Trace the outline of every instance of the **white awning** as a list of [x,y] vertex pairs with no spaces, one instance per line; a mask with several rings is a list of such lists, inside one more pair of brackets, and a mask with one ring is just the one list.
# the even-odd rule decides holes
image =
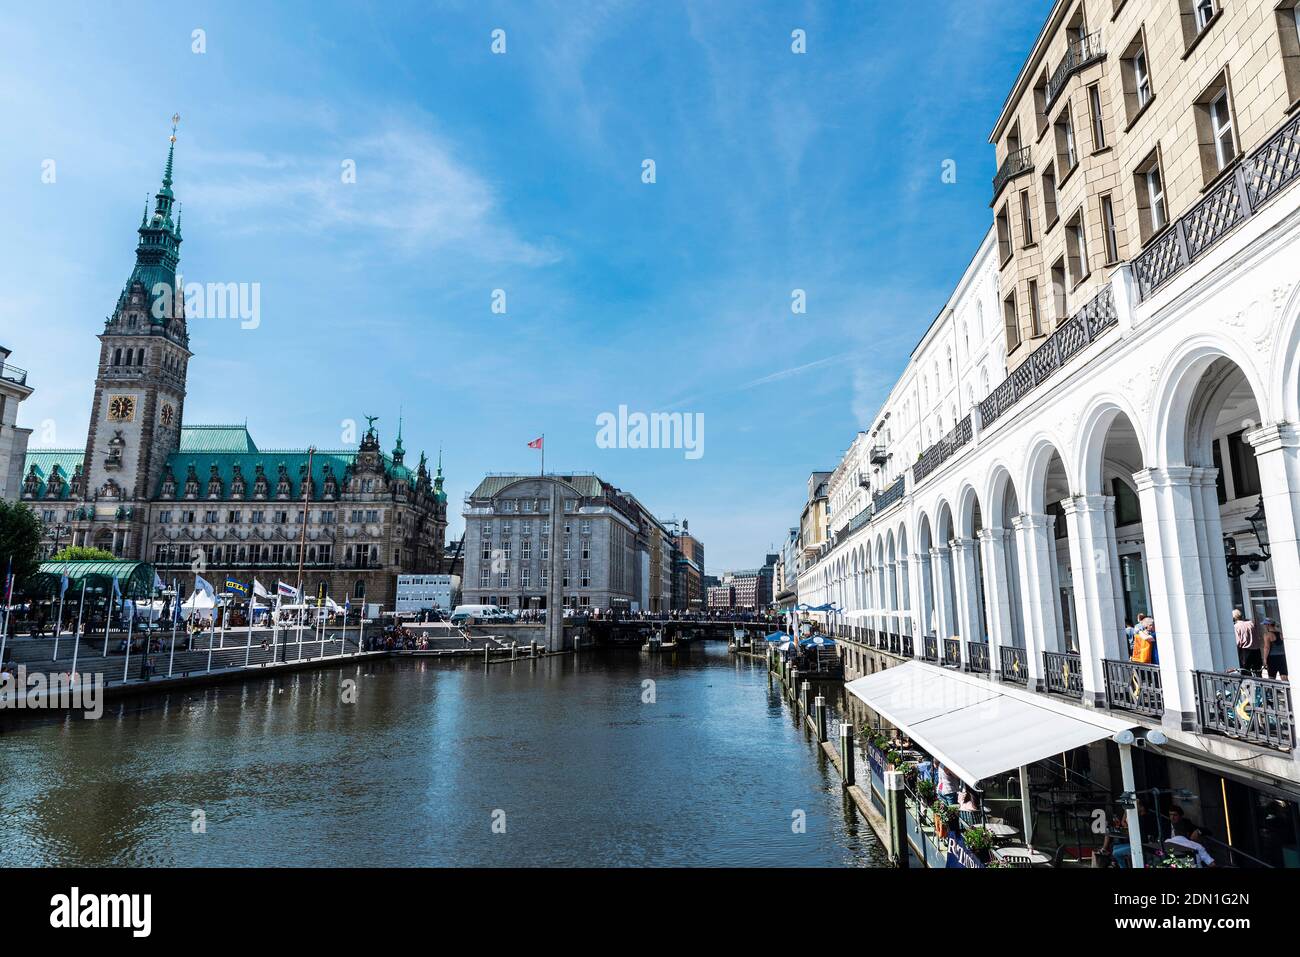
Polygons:
[[846,688],[965,781],[973,785],[984,779],[1105,738],[1137,725],[1014,687],[916,661],[911,662],[851,681]]

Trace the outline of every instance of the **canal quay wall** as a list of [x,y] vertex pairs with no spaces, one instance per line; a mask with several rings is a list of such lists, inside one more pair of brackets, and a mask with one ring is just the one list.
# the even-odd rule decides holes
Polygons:
[[[819,679],[814,676],[802,675],[789,660],[769,649],[766,655],[747,653],[747,657],[764,659],[768,667],[769,679],[779,684],[782,696],[789,704],[795,717],[836,771],[846,795],[870,826],[896,866],[907,866],[909,858],[906,843],[902,791],[886,791],[882,807],[859,782],[870,788],[871,770],[862,756],[855,732],[857,723],[852,715],[851,700],[848,711],[833,730],[825,691],[841,686],[840,679]],[[850,679],[846,666],[845,680]]]
[[[153,633],[163,641],[163,648],[148,655],[154,674],[143,676],[144,655],[135,652],[129,657],[115,650],[128,635],[124,630],[104,636],[22,638],[11,635],[5,646],[5,662],[23,669],[24,676],[42,675],[41,687],[22,690],[23,704],[17,703],[17,689],[0,687],[0,726],[25,712],[67,709],[68,694],[74,702],[85,702],[88,691],[102,696],[102,701],[249,679],[389,657],[476,658],[487,664],[568,654],[590,646],[591,637],[582,626],[566,628],[565,651],[546,651],[544,625],[528,623],[456,628],[444,623],[409,627],[416,637],[425,637],[433,647],[423,650],[390,649],[362,650],[359,635],[330,630],[323,641],[311,629],[301,632],[301,640],[285,640],[299,633],[281,629],[273,646],[262,647],[274,637],[271,629],[233,630],[214,636],[206,634],[193,635],[187,649],[182,636],[173,652],[169,634]],[[78,685],[66,686],[75,660]]]

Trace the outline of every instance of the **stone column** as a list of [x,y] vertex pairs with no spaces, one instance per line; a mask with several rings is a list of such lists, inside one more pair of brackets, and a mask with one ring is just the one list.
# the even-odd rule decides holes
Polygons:
[[1123,658],[1120,652],[1120,640],[1123,633],[1122,607],[1118,596],[1116,574],[1118,560],[1115,550],[1114,521],[1114,499],[1108,496],[1087,495],[1069,498],[1062,502],[1067,521],[1072,573],[1076,602],[1076,615],[1085,703],[1100,707],[1105,705],[1105,693],[1103,659]]
[[[1300,633],[1300,427],[1292,423],[1276,423],[1253,431],[1245,438],[1254,448],[1259,470],[1267,526],[1273,578],[1276,585],[1281,630],[1284,636]],[[1289,676],[1293,701],[1300,701],[1300,666],[1291,664]],[[1300,762],[1300,748],[1292,754]],[[1289,657],[1296,658],[1294,650]]]
[[910,556],[913,563],[913,572],[910,578],[913,593],[912,606],[915,617],[915,630],[914,639],[918,656],[920,654],[922,637],[936,629],[932,616],[933,598],[932,573],[930,557],[915,553]]
[[1233,607],[1228,575],[1221,514],[1217,496],[1216,481],[1218,470],[1213,468],[1194,468],[1191,475],[1193,507],[1202,580],[1206,585],[1207,618],[1209,625],[1211,658],[1217,672],[1238,666],[1232,615]]
[[950,550],[946,547],[935,547],[930,550],[931,557],[933,592],[936,616],[935,631],[941,642],[944,637],[950,637],[954,634],[952,596],[949,588],[951,561]]
[[985,635],[980,621],[981,613],[977,583],[976,551],[979,546],[975,539],[956,539],[951,543],[955,575],[956,589],[957,621],[960,633],[963,665],[967,663],[966,641],[981,641]]
[[984,576],[984,587],[989,609],[990,631],[989,637],[991,669],[1000,673],[1001,667],[1001,647],[1013,647],[1016,643],[1012,622],[1012,610],[1010,588],[1014,586],[1010,581],[1006,552],[1007,529],[1003,528],[981,529],[979,534]]
[[1196,714],[1192,670],[1215,670],[1207,597],[1197,533],[1198,470],[1189,466],[1144,469],[1134,475],[1140,499],[1145,543],[1165,709],[1164,721],[1174,727],[1192,728]]
[[1063,637],[1058,608],[1059,595],[1055,586],[1052,567],[1056,560],[1054,531],[1055,515],[1024,513],[1013,518],[1019,552],[1021,603],[1031,686],[1036,690],[1043,689],[1045,671],[1042,655],[1044,651],[1064,651]]

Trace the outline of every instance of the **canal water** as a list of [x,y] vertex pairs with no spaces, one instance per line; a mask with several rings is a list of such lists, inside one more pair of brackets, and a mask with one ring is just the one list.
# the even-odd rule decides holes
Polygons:
[[100,720],[29,716],[0,732],[0,865],[249,866],[882,866],[885,857],[870,827],[844,799],[836,773],[792,717],[759,661],[732,658],[723,643],[706,641],[669,657],[618,649],[486,667],[470,660],[388,659],[111,703]]

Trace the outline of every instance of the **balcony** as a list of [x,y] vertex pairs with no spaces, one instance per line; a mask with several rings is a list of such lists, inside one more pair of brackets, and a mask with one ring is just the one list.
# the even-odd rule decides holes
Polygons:
[[900,476],[889,488],[874,496],[872,506],[874,512],[880,512],[902,499],[906,489],[904,477]]
[[882,465],[887,464],[890,455],[884,445],[876,445],[871,448],[869,455],[870,462],[874,465]]
[[1043,652],[1045,681],[1048,692],[1079,699],[1083,697],[1083,688],[1080,655],[1069,653]]
[[1103,659],[1103,669],[1107,707],[1113,710],[1125,710],[1153,717],[1161,717],[1164,712],[1163,693],[1159,666],[1132,662]]
[[989,645],[985,642],[967,641],[967,670],[972,673],[981,674],[989,674],[991,670],[990,663]]
[[1193,673],[1197,702],[1197,731],[1220,734],[1250,743],[1290,752],[1295,746],[1294,712],[1289,682],[1268,680],[1239,674],[1225,674],[1197,671]]
[[914,482],[919,483],[971,441],[973,437],[973,427],[971,419],[968,414],[945,436],[924,451],[912,469]]
[[[1076,354],[1084,349],[1106,330],[1118,323],[1118,314],[1115,306],[1113,287],[1107,284],[1072,318],[1058,327],[1054,333],[1022,362],[1015,370],[979,404],[981,428],[987,428],[1020,400],[1049,378]],[[914,469],[914,476],[925,459]]]
[[1010,152],[999,168],[993,180],[993,199],[990,205],[994,204],[1006,184],[1015,178],[1033,171],[1030,147],[1024,147]]
[[1070,42],[1066,56],[1049,79],[1046,88],[1045,110],[1049,110],[1072,76],[1086,66],[1104,59],[1106,54],[1098,31]]
[[0,379],[12,382],[19,385],[25,385],[27,378],[27,371],[6,362],[0,362]]
[[928,662],[937,663],[939,659],[938,640],[936,635],[927,635],[923,637],[923,648],[922,659]]
[[1144,300],[1197,260],[1209,249],[1300,177],[1300,114],[1291,119],[1250,156],[1242,160],[1235,169],[1142,252],[1133,262],[1140,298]]

